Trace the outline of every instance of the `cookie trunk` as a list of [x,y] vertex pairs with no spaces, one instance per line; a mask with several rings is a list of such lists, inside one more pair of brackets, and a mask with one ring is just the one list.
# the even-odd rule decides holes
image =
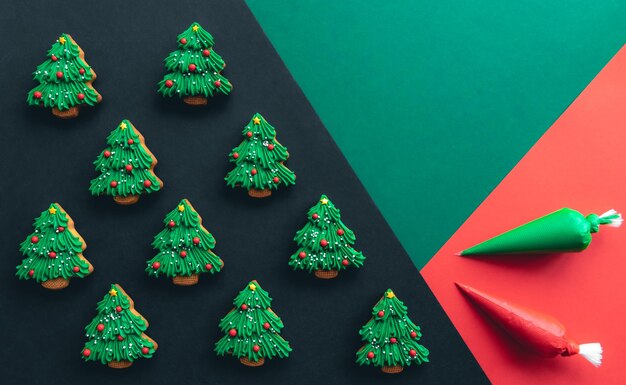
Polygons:
[[252,361],[250,360],[246,357],[241,357],[239,362],[246,366],[252,367],[256,367],[261,366],[264,364],[264,358],[262,357],[257,361]]
[[385,366],[381,367],[381,371],[385,373],[392,374],[394,374],[399,373],[403,371],[403,366],[397,365],[393,366]]
[[337,270],[317,270],[313,273],[317,278],[324,279],[332,279],[337,277],[339,273]]
[[78,107],[74,106],[66,110],[60,111],[57,107],[53,107],[52,110],[52,114],[62,119],[66,119],[75,118],[79,115],[79,111]]
[[199,279],[199,275],[197,274],[193,274],[189,276],[176,276],[172,278],[172,282],[176,285],[183,286],[190,286],[195,285],[198,283]]
[[249,191],[248,189],[248,194],[250,197],[257,198],[264,198],[268,197],[272,195],[272,191],[271,190],[266,188],[266,189],[261,190],[253,188],[252,187]]

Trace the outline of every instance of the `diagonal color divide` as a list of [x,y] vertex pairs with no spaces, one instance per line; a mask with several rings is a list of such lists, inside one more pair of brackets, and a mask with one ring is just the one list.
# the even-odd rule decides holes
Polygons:
[[[623,364],[623,352],[626,341],[623,325],[626,314],[623,283],[626,270],[626,229],[602,228],[585,252],[530,257],[524,256],[469,258],[457,257],[454,253],[522,223],[562,207],[571,207],[586,213],[602,212],[611,208],[626,211],[626,158],[623,151],[626,145],[626,47],[619,52],[520,162],[439,251],[422,272],[431,288],[492,382],[500,384],[609,384],[622,383],[626,375],[626,368]],[[580,357],[544,359],[526,353],[475,309],[455,288],[454,281],[458,281],[553,315],[567,326],[569,335],[580,343],[598,341],[604,345],[604,362],[601,368],[595,369]]]

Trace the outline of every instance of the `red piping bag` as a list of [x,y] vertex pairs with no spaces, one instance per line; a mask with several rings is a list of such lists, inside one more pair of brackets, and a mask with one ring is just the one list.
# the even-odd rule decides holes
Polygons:
[[519,343],[530,351],[545,357],[568,356],[579,354],[595,366],[600,367],[602,359],[602,346],[598,343],[578,344],[567,336],[565,328],[558,320],[553,317],[480,291],[459,283],[455,284],[467,297],[471,301]]

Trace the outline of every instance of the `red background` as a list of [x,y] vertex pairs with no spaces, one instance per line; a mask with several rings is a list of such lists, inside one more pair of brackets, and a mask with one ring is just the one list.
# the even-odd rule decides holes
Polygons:
[[[626,273],[626,228],[601,228],[585,252],[539,256],[457,257],[454,253],[516,226],[562,207],[569,207],[587,214],[593,212],[600,214],[612,208],[626,212],[626,47],[619,52],[529,152],[422,270],[423,275],[491,381],[500,384],[623,384],[626,379],[625,350],[626,346],[624,277]],[[580,343],[601,342],[604,348],[603,364],[598,370],[579,356],[548,359],[537,357],[519,347],[461,295],[454,285],[455,280],[554,316],[567,327],[569,336]]]

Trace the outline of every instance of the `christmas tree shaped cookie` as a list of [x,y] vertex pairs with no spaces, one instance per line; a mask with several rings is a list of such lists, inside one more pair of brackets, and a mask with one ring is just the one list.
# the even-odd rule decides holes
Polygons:
[[262,289],[257,281],[253,280],[240,292],[233,302],[234,308],[221,320],[219,327],[226,334],[216,344],[215,351],[221,356],[228,354],[238,358],[243,365],[256,367],[263,365],[266,358],[271,359],[275,357],[283,358],[288,357],[291,349],[288,342],[279,335],[284,326],[281,320],[271,308],[271,299],[266,291]]
[[69,34],[62,34],[48,52],[46,60],[38,66],[33,74],[34,78],[39,84],[27,94],[27,101],[29,105],[41,106],[51,108],[54,115],[61,118],[73,118],[79,115],[79,108],[86,105],[93,106],[102,100],[101,95],[93,88],[92,83],[96,78],[96,74],[84,59],[84,53]]
[[405,366],[409,366],[413,363],[418,364],[428,361],[429,350],[417,342],[421,339],[420,327],[414,324],[407,316],[407,309],[403,302],[396,297],[392,290],[388,289],[372,310],[372,318],[360,329],[360,335],[365,343],[356,353],[356,362],[360,365],[373,365],[380,368],[384,373],[400,373]]
[[17,268],[16,276],[20,279],[34,279],[47,289],[55,290],[62,289],[68,286],[71,278],[76,277],[82,278],[92,273],[94,269],[90,262],[81,254],[86,248],[86,242],[75,229],[73,220],[58,203],[54,203],[34,221],[35,231],[28,236],[21,244],[20,250],[26,257]]
[[94,163],[96,170],[100,175],[91,181],[90,190],[93,196],[104,195],[112,196],[115,202],[122,205],[128,205],[136,203],[139,199],[141,194],[149,194],[160,190],[163,186],[163,182],[155,175],[154,170],[157,160],[147,147],[143,136],[132,124],[129,120],[124,119],[107,137],[107,147],[98,156]]
[[188,286],[197,284],[200,273],[219,273],[224,264],[220,257],[213,253],[216,242],[213,236],[202,224],[202,219],[187,199],[183,199],[175,209],[168,213],[164,220],[165,229],[156,235],[152,244],[155,249],[159,251],[157,255],[147,262],[146,272],[151,276],[157,277],[163,275],[171,278],[175,285]]
[[159,345],[144,333],[149,325],[147,320],[135,310],[133,301],[119,284],[114,284],[97,306],[98,315],[85,327],[87,341],[82,351],[82,356],[85,361],[97,361],[117,369],[130,367],[137,358],[151,358],[157,349]]
[[294,238],[298,245],[298,250],[290,257],[289,264],[294,270],[305,269],[309,272],[313,271],[316,277],[324,279],[336,278],[340,270],[352,267],[358,268],[362,266],[365,258],[361,252],[357,251],[352,247],[356,240],[354,232],[345,226],[341,220],[340,212],[326,196],[322,195],[317,204],[310,209],[307,215],[309,221],[302,229],[297,232]]
[[165,67],[168,72],[160,82],[158,92],[167,97],[177,96],[182,97],[184,102],[190,105],[207,105],[207,98],[217,93],[228,95],[233,87],[229,80],[220,73],[227,66],[221,57],[213,50],[214,40],[211,34],[194,22],[190,27],[178,36],[178,49],[170,53],[164,61]]
[[241,186],[246,189],[251,197],[262,198],[270,196],[273,190],[282,185],[286,186],[295,184],[296,175],[283,164],[289,157],[287,149],[276,140],[276,130],[257,112],[242,132],[244,140],[229,153],[230,162],[235,163],[235,168],[229,172],[225,178],[228,186],[233,187]]

